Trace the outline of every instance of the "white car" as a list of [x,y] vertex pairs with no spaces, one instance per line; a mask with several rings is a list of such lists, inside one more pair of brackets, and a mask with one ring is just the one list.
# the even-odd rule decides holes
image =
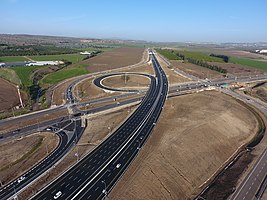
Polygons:
[[116,168],[119,168],[121,165],[119,162],[116,166]]
[[21,176],[18,180],[18,184],[19,183],[25,179],[25,176]]
[[59,191],[54,195],[54,199],[58,199],[62,194],[62,193],[63,192]]

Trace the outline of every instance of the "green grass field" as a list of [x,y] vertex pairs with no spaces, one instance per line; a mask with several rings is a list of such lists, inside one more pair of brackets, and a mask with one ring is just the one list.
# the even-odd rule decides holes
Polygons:
[[42,81],[42,83],[47,84],[55,84],[63,80],[77,76],[85,74],[89,73],[88,72],[86,69],[80,68],[70,68],[68,69],[64,69],[56,72],[45,77]]
[[108,51],[114,49],[112,48],[95,48],[91,47],[93,48],[79,48],[76,50],[83,51],[87,51],[91,52],[96,51]]
[[184,55],[187,58],[192,58],[196,60],[200,60],[208,62],[218,62],[222,63],[224,62],[223,59],[210,56],[209,55],[208,53],[200,52],[181,51],[176,51],[175,49],[173,54],[170,50],[161,49],[157,49],[157,53],[158,52],[168,59],[171,60],[176,60],[180,59],[175,55],[175,53],[179,53]]
[[0,68],[0,77],[9,81],[17,85],[20,85],[20,79],[14,70],[13,70],[9,68]]
[[0,58],[0,62],[19,62],[30,61],[28,59],[22,56],[1,56]]
[[30,58],[36,61],[57,61],[66,60],[71,62],[74,63],[80,62],[82,59],[86,57],[86,55],[74,54],[62,54],[60,55],[48,55],[34,56],[30,56]]
[[170,60],[178,60],[178,57],[174,54],[168,50],[162,49],[157,49],[158,54],[159,53],[166,58]]
[[252,67],[259,68],[267,70],[267,62],[263,62],[256,60],[248,59],[244,58],[230,57],[230,58],[229,62],[237,64],[239,64]]
[[31,86],[32,84],[32,79],[31,77],[34,71],[42,67],[30,66],[16,66],[18,67],[14,67],[10,68],[10,69],[14,70],[20,79],[22,84],[27,87]]
[[174,51],[177,52],[181,54],[185,55],[185,57],[190,58],[197,59],[195,60],[200,60],[208,62],[218,62],[222,63],[224,62],[223,59],[210,56],[209,55],[208,53],[200,52],[183,51],[182,51]]

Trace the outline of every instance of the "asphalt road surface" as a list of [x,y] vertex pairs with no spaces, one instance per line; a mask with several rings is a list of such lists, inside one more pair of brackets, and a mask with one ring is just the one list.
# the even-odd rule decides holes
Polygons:
[[0,199],[7,199],[14,195],[33,181],[48,170],[62,158],[75,144],[81,136],[84,130],[81,126],[81,120],[79,119],[77,120],[70,120],[59,123],[47,128],[47,130],[52,131],[56,131],[56,134],[59,136],[60,142],[56,149],[45,158],[35,165],[29,170],[23,174],[17,179],[9,183],[0,189]]
[[168,90],[168,85],[167,78],[153,54],[150,55],[156,74],[156,78],[152,80],[149,90],[139,106],[133,114],[126,120],[124,124],[120,127],[106,140],[102,143],[91,153],[82,159],[78,164],[74,166],[63,175],[34,197],[34,199],[54,199],[57,193],[61,193],[59,199],[95,199],[104,197],[116,182],[129,165],[149,136],[157,121],[167,96]]

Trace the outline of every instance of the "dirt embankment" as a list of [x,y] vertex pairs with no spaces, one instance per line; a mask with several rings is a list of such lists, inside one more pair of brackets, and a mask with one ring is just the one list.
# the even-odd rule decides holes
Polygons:
[[94,78],[90,78],[84,80],[77,85],[74,90],[75,96],[79,97],[79,100],[83,102],[86,101],[88,101],[94,99],[99,98],[116,95],[121,94],[117,92],[111,93],[106,92],[100,88],[97,87],[93,82]]
[[178,61],[171,61],[172,66],[175,68],[177,68],[189,74],[201,78],[199,79],[204,79],[206,78],[211,79],[216,78],[220,78],[224,75],[216,71],[196,65],[189,63]]
[[257,120],[249,111],[230,97],[217,92],[205,92],[202,93],[176,97],[167,100],[165,107],[157,125],[151,137],[134,162],[110,194],[108,199],[192,199],[200,192],[203,187],[203,183],[210,179],[216,172],[236,151],[239,147],[252,139],[257,130]]
[[24,172],[30,169],[34,165],[45,157],[46,157],[48,153],[52,152],[57,146],[59,141],[58,137],[54,134],[50,133],[40,133],[7,142],[0,145],[0,174],[1,180],[4,185],[19,176]]
[[97,72],[108,70],[110,70],[122,67],[135,64],[141,61],[144,52],[144,48],[116,48],[111,51],[108,51],[101,54],[97,56],[87,60],[81,62],[81,64],[85,64],[89,66],[88,67],[87,70],[92,73]]
[[[1,78],[0,79],[0,83],[1,87],[0,88],[0,113],[5,111],[12,110],[10,109],[16,106],[20,104],[17,90],[16,86]],[[23,101],[26,99],[26,95],[22,93],[21,93]]]
[[246,89],[246,93],[252,96],[253,97],[259,98],[261,100],[267,103],[267,82],[260,84],[250,88],[251,89]]

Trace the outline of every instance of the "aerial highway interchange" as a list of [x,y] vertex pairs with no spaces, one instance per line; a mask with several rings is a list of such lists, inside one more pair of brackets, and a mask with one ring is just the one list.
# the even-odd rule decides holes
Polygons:
[[[225,85],[237,82],[241,83],[258,81],[267,79],[267,75],[231,77],[227,77],[222,79],[206,80],[197,79],[192,82],[178,84],[169,87],[167,78],[158,61],[153,51],[149,49],[149,55],[155,72],[155,76],[143,74],[139,74],[150,79],[149,90],[125,90],[109,88],[101,84],[106,77],[119,75],[121,73],[104,74],[94,80],[95,85],[105,90],[112,90],[124,93],[116,96],[114,102],[114,97],[107,97],[82,103],[78,102],[72,91],[74,86],[82,80],[89,77],[84,77],[75,81],[69,85],[66,91],[66,104],[46,110],[15,118],[1,121],[1,125],[11,124],[23,120],[37,117],[49,113],[56,112],[70,108],[75,112],[66,116],[57,118],[4,133],[0,140],[6,140],[36,132],[37,130],[50,131],[58,135],[60,139],[60,143],[56,149],[43,160],[15,180],[1,187],[0,192],[0,199],[7,199],[15,196],[39,177],[46,172],[63,158],[75,145],[83,133],[86,123],[82,116],[126,105],[136,102],[140,105],[119,128],[109,137],[90,153],[82,158],[74,165],[37,194],[31,199],[104,199],[138,154],[149,137],[157,123],[165,101],[169,95],[180,95],[184,92],[201,91],[207,89],[215,89],[228,94],[246,102],[262,110],[267,109],[259,103],[225,88]],[[111,102],[107,105],[87,110],[81,110],[80,107],[90,104],[100,104],[103,102]],[[239,195],[246,196],[248,188],[244,190],[245,186],[240,186],[240,190],[235,193],[233,199],[239,199]],[[257,186],[253,181],[253,185],[254,191],[250,193],[253,197],[264,180],[260,180]],[[263,174],[263,179],[267,169],[264,162],[261,170],[253,169],[252,172],[258,171]],[[259,163],[263,160],[263,156],[267,157],[265,152],[259,161]],[[249,175],[247,179],[251,179],[255,175]],[[131,99],[123,100],[126,96]],[[246,180],[245,184],[251,181]],[[256,168],[260,165],[257,163]]]

